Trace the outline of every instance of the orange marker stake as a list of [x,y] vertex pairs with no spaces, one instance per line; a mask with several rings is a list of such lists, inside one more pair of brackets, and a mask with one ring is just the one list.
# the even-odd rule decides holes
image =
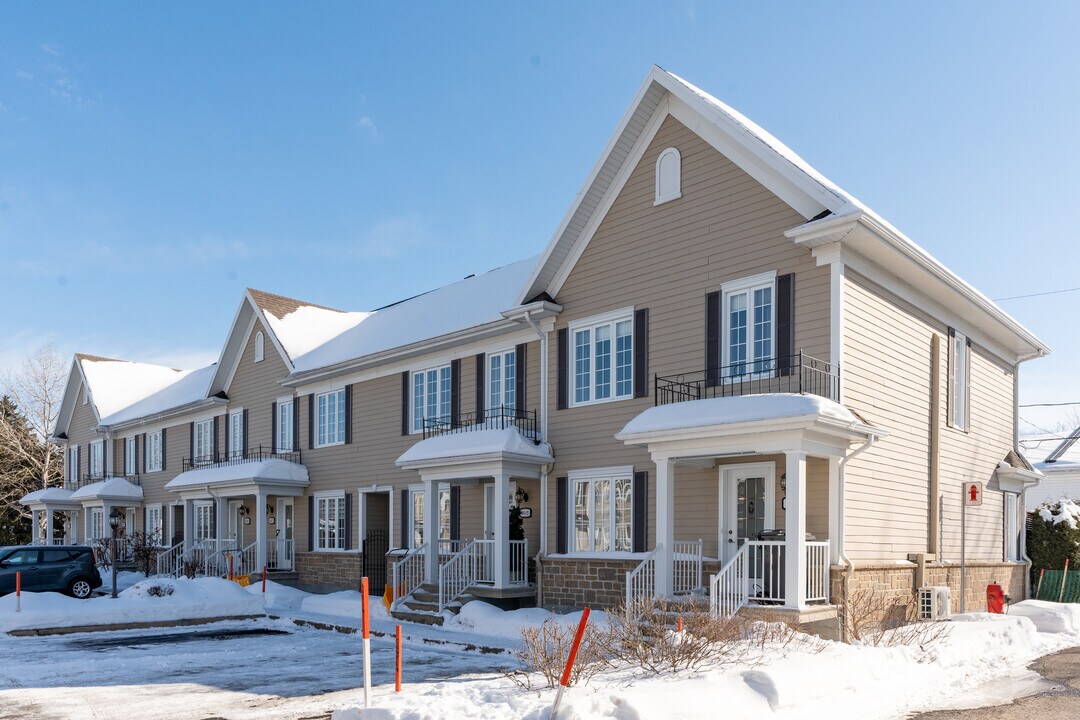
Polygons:
[[683,620],[681,616],[680,616],[677,621],[677,631],[680,633],[684,632],[683,631]]
[[590,609],[587,607],[583,610],[580,623],[570,650],[565,668],[560,680],[560,683],[552,710],[551,719],[556,720],[559,707],[565,688],[569,685],[574,661],[585,631],[590,613]]
[[365,708],[370,708],[371,682],[370,641],[370,622],[368,588],[368,578],[364,576],[361,580],[362,624],[363,666],[364,670],[364,694]]
[[265,565],[264,565],[262,573],[262,593],[266,593],[267,577],[267,569]]
[[16,571],[16,612],[21,612],[21,571]]
[[395,688],[395,692],[401,692],[402,682],[402,628],[399,623],[396,627],[396,665]]

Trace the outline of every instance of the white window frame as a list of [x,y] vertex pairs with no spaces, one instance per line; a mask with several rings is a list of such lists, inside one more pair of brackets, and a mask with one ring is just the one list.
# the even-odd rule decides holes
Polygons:
[[345,444],[346,394],[344,387],[336,390],[316,394],[314,404],[316,416],[315,447],[320,448]]
[[104,507],[92,507],[88,509],[88,533],[91,539],[100,539],[105,537],[105,533],[104,529],[105,525]]
[[[568,351],[570,407],[575,407],[612,402],[634,398],[634,308],[630,307],[570,322],[568,327],[569,345]],[[597,328],[607,328],[610,332],[608,356],[608,396],[597,400],[596,356],[597,338]],[[619,393],[617,332],[618,324],[629,322],[629,363],[624,393]],[[578,400],[582,372],[577,355],[579,333],[589,332],[588,342],[589,354],[585,361],[584,375],[587,383],[587,398]]]
[[1004,492],[1003,502],[1005,518],[1003,527],[1004,531],[1004,548],[1003,557],[1005,562],[1020,562],[1022,558],[1020,535],[1019,504],[1019,495],[1015,493]]
[[214,521],[214,514],[215,508],[213,502],[195,502],[193,505],[193,540],[196,542],[213,539]]
[[191,460],[193,465],[207,463],[213,460],[214,440],[214,418],[203,419],[193,423],[194,440],[192,449],[193,451],[193,456]]
[[[485,407],[491,411],[504,407],[511,410],[517,410],[518,399],[516,395],[517,373],[519,369],[517,365],[517,353],[515,348],[486,354],[485,392],[486,400]],[[506,372],[508,358],[511,362],[515,372],[513,378],[508,378]],[[513,395],[513,402],[507,403],[506,398],[508,394]],[[496,381],[496,369],[494,365],[498,365],[498,378]]]
[[[423,512],[426,507],[425,485],[414,485],[409,487],[409,508],[408,512],[409,526],[409,549],[414,549],[423,543]],[[450,483],[439,483],[438,489],[440,497],[440,514],[439,541],[461,539],[449,537],[451,533],[450,522],[451,515],[450,500]],[[416,512],[419,507],[420,513]]]
[[74,445],[68,447],[68,461],[67,476],[69,483],[77,483],[79,479],[78,477],[79,469],[79,445]]
[[[424,421],[430,419],[450,420],[452,389],[453,382],[451,366],[449,363],[412,371],[410,375],[410,434],[422,433],[424,429]],[[432,373],[435,377],[434,401],[432,399]],[[429,415],[428,410],[434,404],[434,415]],[[417,386],[417,378],[422,378],[422,382]]]
[[254,362],[256,363],[263,362],[265,350],[265,341],[263,331],[256,332],[254,343]]
[[971,391],[970,377],[971,373],[970,362],[969,341],[967,336],[954,328],[949,337],[948,349],[949,381],[948,425],[959,430],[966,431],[970,429],[969,404],[969,395]]
[[138,475],[137,462],[137,440],[136,436],[129,436],[124,439],[124,475]]
[[[319,552],[341,552],[345,550],[346,522],[346,492],[342,490],[324,492],[315,494],[315,527],[312,534],[314,545],[313,550]],[[327,523],[334,522],[335,526],[335,531],[332,545],[328,541],[331,537],[323,523],[323,517],[324,509],[327,513]],[[329,515],[332,508],[334,515],[332,521]]]
[[[655,167],[655,192],[654,207],[681,197],[681,154],[677,148],[669,147],[662,151],[658,156]],[[664,160],[673,157],[675,162],[675,168],[674,187],[664,192],[662,186],[661,166]]]
[[[597,553],[617,555],[633,552],[634,525],[633,512],[633,466],[573,471],[568,473],[568,491],[571,495],[567,500],[568,514],[568,554],[581,553]],[[596,481],[605,481],[609,482],[608,491],[609,514],[607,531],[612,545],[607,549],[596,549],[597,532],[596,523]],[[619,481],[626,481],[628,488],[626,549],[614,549],[619,532],[618,517],[616,511],[616,488]],[[579,547],[577,532],[577,502],[579,485],[587,485],[586,510],[589,526],[587,533],[588,539],[588,547]]]
[[[721,364],[725,369],[725,377],[741,379],[766,375],[777,370],[776,295],[776,272],[772,271],[730,282],[721,285],[721,325],[720,332],[722,352]],[[746,320],[745,331],[746,357],[742,361],[749,371],[734,375],[732,366],[736,361],[732,358],[731,327],[731,299],[744,295],[746,302]],[[756,350],[756,342],[754,334],[754,299],[755,291],[766,289],[770,289],[769,352],[759,356]],[[767,366],[761,364],[770,359],[774,361]]]
[[89,443],[89,453],[88,474],[92,477],[103,478],[105,472],[104,449],[104,440],[97,440]]
[[144,449],[145,463],[145,470],[147,473],[154,472],[161,472],[163,463],[162,430],[145,433]]
[[162,503],[146,505],[146,521],[144,530],[150,540],[155,542],[159,546],[165,546],[164,531],[164,526],[163,521],[164,517]]
[[244,412],[242,408],[228,412],[227,431],[229,434],[229,459],[244,457],[247,449],[244,445]]
[[89,391],[88,387],[84,385],[82,393],[82,405],[87,405],[89,401]]
[[[277,398],[277,405],[274,431],[275,435],[275,447],[278,452],[294,452],[295,427],[294,429],[296,401],[292,396]],[[288,415],[283,411],[288,408]]]

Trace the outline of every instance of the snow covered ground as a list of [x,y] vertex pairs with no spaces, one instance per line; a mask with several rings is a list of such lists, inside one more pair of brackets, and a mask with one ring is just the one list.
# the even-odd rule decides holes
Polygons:
[[[507,651],[516,646],[520,626],[538,625],[552,616],[541,609],[505,613],[477,601],[443,628],[405,624],[405,692],[393,693],[393,625],[380,603],[372,602],[374,708],[362,712],[361,644],[358,635],[296,625],[293,618],[353,627],[359,626],[359,593],[347,592],[316,596],[271,583],[264,597],[257,585],[243,590],[233,584],[202,581],[174,591],[174,597],[202,598],[203,604],[225,598],[279,617],[164,630],[123,631],[37,638],[0,635],[0,653],[11,661],[0,665],[0,719],[33,717],[256,718],[338,717],[371,720],[504,719],[548,720],[554,693],[525,691],[505,678],[501,670],[516,664]],[[828,643],[818,652],[790,649],[755,667],[738,666],[671,677],[647,677],[624,668],[609,671],[566,693],[561,720],[676,718],[716,718],[721,697],[725,718],[902,718],[912,710],[987,705],[1042,688],[1025,668],[1035,657],[1080,643],[1080,607],[1028,601],[1012,607],[1010,616],[958,615],[947,640],[924,653],[915,648],[871,648]],[[139,597],[146,584],[125,591],[132,608],[164,599]],[[105,599],[82,601],[82,608],[97,608],[126,601]],[[0,608],[0,622],[10,622],[6,606]],[[560,620],[576,624],[575,615]]]

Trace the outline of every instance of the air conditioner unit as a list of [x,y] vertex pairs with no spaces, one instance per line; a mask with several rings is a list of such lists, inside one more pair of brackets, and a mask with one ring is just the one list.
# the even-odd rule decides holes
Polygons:
[[918,592],[918,616],[920,620],[948,620],[951,615],[951,591],[948,586],[922,587]]

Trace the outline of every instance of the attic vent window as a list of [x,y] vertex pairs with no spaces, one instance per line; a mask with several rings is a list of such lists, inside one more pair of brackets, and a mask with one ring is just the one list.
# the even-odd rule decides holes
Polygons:
[[261,362],[264,358],[264,336],[261,331],[256,334],[255,339],[254,362]]
[[663,150],[656,161],[655,183],[655,196],[654,205],[658,205],[681,197],[681,156],[678,150],[674,147]]
[[82,404],[84,405],[88,404],[89,398],[89,392],[88,388],[84,387],[82,395]]

